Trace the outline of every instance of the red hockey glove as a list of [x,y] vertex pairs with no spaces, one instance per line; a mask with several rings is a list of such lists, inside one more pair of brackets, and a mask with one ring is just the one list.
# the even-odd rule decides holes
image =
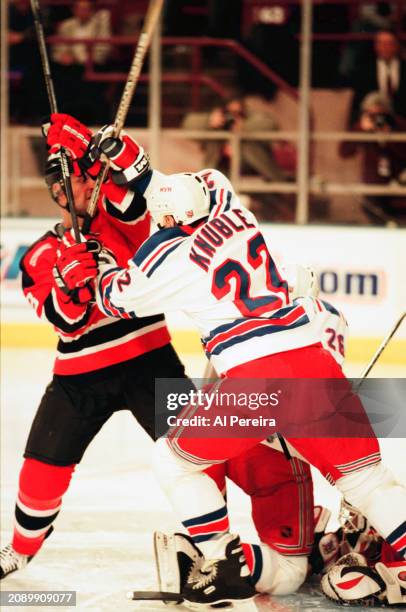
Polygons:
[[56,286],[76,304],[84,304],[88,302],[93,298],[94,294],[92,286],[92,282],[97,276],[98,270],[96,254],[100,249],[100,243],[95,240],[90,240],[64,248],[67,240],[63,240],[64,245],[53,269],[53,273]]
[[94,145],[92,140],[93,136],[92,131],[73,117],[67,114],[53,113],[50,118],[52,124],[42,127],[47,136],[47,142],[52,152],[57,152],[62,146],[67,151],[73,162],[75,174],[79,175],[84,172],[88,173],[92,177],[97,176],[101,165],[99,160],[100,152]]
[[113,126],[104,126],[95,136],[94,141],[94,145],[109,158],[112,170],[112,177],[114,182],[119,185],[127,185],[132,181],[137,180],[148,172],[150,169],[149,159],[142,146],[122,131],[119,139],[112,137],[113,130]]

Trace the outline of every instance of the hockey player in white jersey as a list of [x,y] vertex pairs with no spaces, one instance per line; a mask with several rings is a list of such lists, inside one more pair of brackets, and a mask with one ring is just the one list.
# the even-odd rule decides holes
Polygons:
[[[328,574],[322,578],[321,587],[324,594],[335,601],[376,605],[397,605],[402,599],[402,575],[406,567],[404,562],[399,563],[392,549],[360,513],[343,499],[339,519],[341,526],[335,533],[325,530],[332,512],[317,505],[313,510],[311,476],[308,466],[295,454],[295,449],[290,446],[291,459],[286,461],[278,437],[274,437],[223,463],[213,465],[206,471],[225,495],[226,476],[250,496],[253,521],[260,543],[256,544],[245,542],[241,543],[251,575],[251,580],[257,592],[273,595],[285,595],[293,593],[302,585],[309,573]],[[197,548],[184,534],[165,535],[156,533],[155,547],[160,589],[180,594],[190,568],[203,562]],[[317,299],[322,332],[321,342],[339,364],[343,364],[348,327],[342,314],[331,305]],[[300,266],[286,266],[283,271],[289,283],[290,297],[300,303],[300,297],[308,293],[316,298],[318,294],[310,271]],[[379,573],[383,569],[392,572],[390,594]],[[342,580],[342,573],[351,571],[348,580]],[[362,574],[358,573],[357,566],[361,567]],[[314,544],[310,546],[314,532]]]
[[[313,536],[316,522],[318,530],[325,527],[326,509],[313,508],[312,478],[308,464],[295,456],[295,450],[291,447],[291,456],[288,461],[276,436],[223,463],[214,464],[205,471],[216,483],[220,491],[226,496],[226,478],[232,481],[250,497],[252,518],[260,544],[245,542],[241,544],[251,576],[251,581],[257,592],[275,595],[287,595],[295,592],[304,582],[309,570],[309,556],[312,551]],[[161,593],[169,590],[181,594],[191,564],[200,564],[203,558],[196,554],[196,549],[184,534],[164,535],[157,532],[154,546]],[[342,365],[347,325],[344,317],[330,305],[330,309],[325,308],[326,303],[318,300],[322,333],[320,339],[324,347],[331,352],[338,363]],[[300,297],[316,297],[318,293],[317,278],[312,270],[298,265],[284,266],[283,272],[288,282],[290,298],[300,303]],[[317,564],[324,567],[326,558],[323,548],[317,549],[310,557],[317,559]],[[328,558],[333,561],[338,559],[339,544]],[[337,344],[331,345],[332,331],[339,340]],[[326,533],[322,545],[329,538]],[[317,546],[322,538],[317,536]]]
[[[320,304],[311,300],[298,304],[290,300],[287,284],[262,236],[254,215],[244,209],[223,175],[214,171],[166,176],[156,171],[145,172],[136,186],[137,168],[132,164],[128,179],[146,198],[148,209],[161,229],[144,243],[124,270],[112,262],[100,266],[97,295],[99,307],[109,315],[126,318],[151,315],[162,310],[180,310],[186,313],[199,329],[206,354],[226,385],[232,378],[320,378],[344,378],[341,369],[320,343],[319,312]],[[186,437],[184,428],[182,434],[159,440],[155,448],[156,472],[178,515],[203,552],[205,560],[199,572],[190,577],[182,595],[191,604],[210,604],[247,599],[254,594],[238,536],[229,533],[227,508],[216,484],[202,471],[210,465],[224,461],[254,446],[268,435],[265,429],[260,437],[247,439]],[[362,428],[351,422],[351,429],[364,432],[362,437],[342,438],[290,438],[289,442],[331,482],[335,482],[348,501],[359,509],[397,551],[406,554],[406,491],[382,464],[377,441],[366,425]],[[107,137],[105,130],[100,148],[125,175],[125,145],[119,140]],[[363,409],[354,396],[351,409],[363,416]],[[330,342],[335,345],[340,340],[332,335]],[[329,414],[332,406],[322,406]]]
[[[198,327],[206,353],[216,370],[227,377],[343,377],[333,358],[318,345],[320,333],[317,311],[320,305],[309,301],[299,305],[290,302],[287,285],[271,256],[253,215],[244,209],[231,190],[207,188],[216,181],[215,172],[206,177],[190,174],[167,177],[154,172],[144,193],[150,213],[163,229],[146,242],[135,255],[128,269],[122,270],[113,265],[101,268],[98,298],[100,307],[113,316],[134,317],[152,314],[160,309],[185,311]],[[156,465],[158,475],[184,524],[194,535],[207,560],[199,575],[185,587],[184,596],[190,602],[218,603],[230,599],[244,599],[252,595],[247,578],[248,571],[240,556],[240,540],[229,534],[227,509],[218,490],[201,471],[205,466],[228,459],[260,441],[251,439],[245,441],[229,439],[200,439],[175,437],[158,442]],[[339,486],[346,498],[364,513],[391,544],[404,550],[406,493],[382,465],[377,441],[371,436],[366,438],[332,439],[294,439],[290,441],[302,455]],[[386,511],[388,498],[392,499],[391,512]],[[339,343],[339,338],[331,337],[331,343]]]

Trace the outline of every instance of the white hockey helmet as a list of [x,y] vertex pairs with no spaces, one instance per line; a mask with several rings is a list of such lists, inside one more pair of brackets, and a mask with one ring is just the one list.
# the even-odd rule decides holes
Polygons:
[[210,201],[210,197],[209,190],[205,181],[198,175],[194,173],[180,173],[166,176],[148,195],[147,200],[147,207],[156,223],[161,226],[164,218],[169,215],[173,216],[176,222],[181,225],[186,225],[209,215]]

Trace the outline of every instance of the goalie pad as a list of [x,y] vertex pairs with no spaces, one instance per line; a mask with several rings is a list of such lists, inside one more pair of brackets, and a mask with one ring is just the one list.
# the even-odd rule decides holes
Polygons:
[[358,509],[349,504],[346,500],[342,499],[340,508],[339,519],[343,532],[343,538],[341,546],[341,556],[351,552],[362,554],[371,566],[381,558],[382,550],[384,540],[379,535],[374,528]]
[[314,507],[315,527],[315,533],[313,549],[309,559],[313,574],[321,574],[327,571],[342,557],[350,553],[360,553],[372,567],[378,560],[390,561],[394,560],[393,556],[382,556],[384,541],[361,513],[347,502],[342,499],[339,517],[341,528],[334,532],[326,531],[331,512],[319,506]]
[[313,573],[318,574],[324,573],[330,567],[335,563],[340,556],[340,549],[341,533],[326,532],[326,529],[331,516],[331,511],[325,507],[319,506],[314,506],[314,541],[312,551],[309,558],[309,562]]
[[357,604],[365,606],[378,606],[406,604],[406,562],[398,562],[386,564],[380,562],[373,568],[369,567],[367,561],[364,556],[357,553],[351,553],[341,558],[323,577],[321,581],[322,592],[330,599],[340,604]]

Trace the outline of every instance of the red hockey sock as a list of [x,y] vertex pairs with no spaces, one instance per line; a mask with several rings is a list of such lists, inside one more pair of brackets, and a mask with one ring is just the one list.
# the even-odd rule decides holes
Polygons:
[[[261,577],[263,573],[265,561],[263,553],[260,545],[256,544],[242,543],[242,547],[251,576],[252,583],[256,585],[258,581]],[[266,569],[269,574],[269,560],[267,566],[266,564]]]
[[21,554],[34,555],[40,548],[52,523],[56,518],[60,510],[62,497],[68,488],[75,465],[65,466],[58,466],[50,465],[34,459],[25,459],[20,474],[18,495],[15,510],[15,524],[12,543],[13,548]]
[[254,566],[254,557],[252,545],[247,543],[243,543],[241,544],[245,557],[251,574]]

